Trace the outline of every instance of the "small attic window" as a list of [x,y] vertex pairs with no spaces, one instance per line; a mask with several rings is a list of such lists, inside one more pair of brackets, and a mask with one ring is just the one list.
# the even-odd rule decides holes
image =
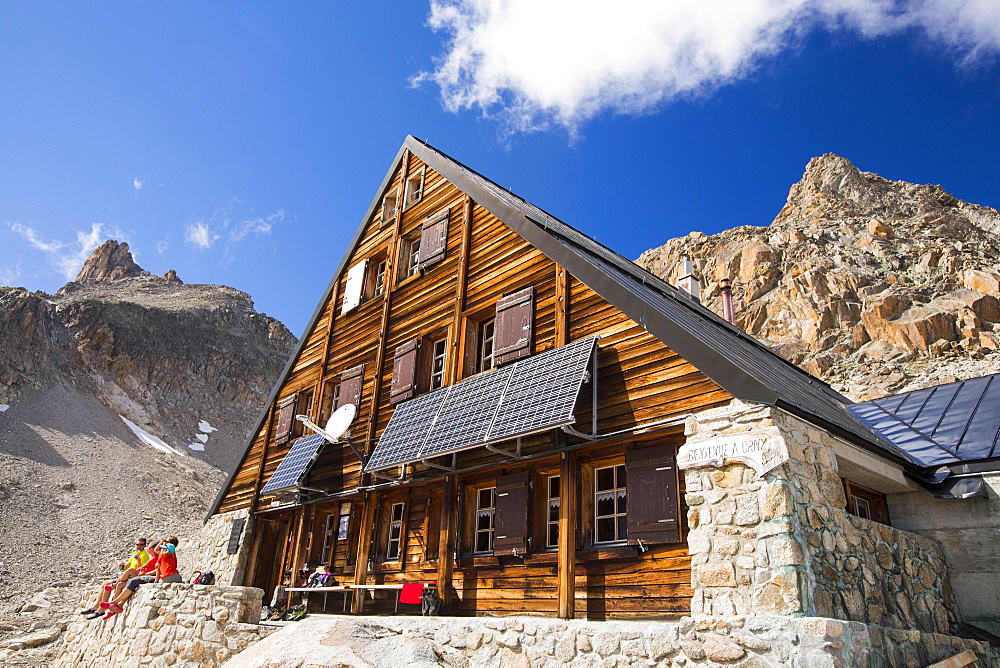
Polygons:
[[399,204],[399,193],[398,189],[394,189],[383,198],[381,221],[383,226],[395,220],[397,216]]
[[402,281],[409,277],[419,274],[420,270],[420,256],[421,236],[419,231],[404,238],[401,247],[401,255],[399,265],[399,280]]
[[425,169],[422,169],[407,178],[405,187],[404,202],[404,208],[412,205],[420,201],[423,195]]

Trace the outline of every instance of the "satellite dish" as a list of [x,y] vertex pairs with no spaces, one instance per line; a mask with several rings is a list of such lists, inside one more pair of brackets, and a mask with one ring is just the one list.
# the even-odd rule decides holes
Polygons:
[[327,422],[324,430],[327,435],[334,438],[334,442],[339,440],[346,435],[349,437],[349,428],[355,417],[357,408],[353,402],[342,406],[333,413]]

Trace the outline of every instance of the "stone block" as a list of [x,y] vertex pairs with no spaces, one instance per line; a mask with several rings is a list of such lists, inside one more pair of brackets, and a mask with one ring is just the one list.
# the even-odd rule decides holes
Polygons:
[[703,586],[718,587],[736,587],[736,580],[734,568],[732,564],[727,562],[704,564],[698,568],[698,580]]
[[718,539],[715,543],[715,552],[720,555],[727,556],[733,556],[739,553],[740,547],[740,543],[737,539],[728,538],[726,539]]
[[792,536],[775,536],[768,539],[766,547],[771,564],[778,566],[800,565],[804,565],[804,554],[800,545]]
[[742,658],[746,655],[745,649],[735,642],[726,637],[714,634],[707,634],[704,639],[702,644],[705,655],[708,660],[715,662],[729,662],[736,661]]
[[776,484],[771,484],[764,487],[764,499],[762,517],[763,521],[791,515],[793,508],[790,489],[786,485]]
[[613,633],[603,631],[596,634],[592,640],[593,651],[603,657],[607,657],[617,653],[620,645],[618,635]]
[[736,510],[734,518],[735,523],[741,526],[747,526],[757,524],[760,520],[760,514],[757,496],[756,494],[744,494],[736,497]]

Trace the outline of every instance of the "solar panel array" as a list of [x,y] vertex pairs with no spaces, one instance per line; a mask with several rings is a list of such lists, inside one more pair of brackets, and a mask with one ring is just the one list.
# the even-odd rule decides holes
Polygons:
[[297,487],[319,449],[325,441],[324,436],[314,434],[296,440],[275,471],[261,491],[261,493],[272,493]]
[[574,422],[573,411],[597,337],[589,337],[494,370],[402,403],[397,406],[365,468],[370,472],[464,450],[484,444],[542,431]]

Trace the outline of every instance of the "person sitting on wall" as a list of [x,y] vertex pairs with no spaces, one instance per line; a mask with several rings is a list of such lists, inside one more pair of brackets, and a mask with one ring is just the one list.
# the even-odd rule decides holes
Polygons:
[[[140,570],[140,575],[132,578],[126,583],[125,587],[114,600],[100,605],[108,613],[102,618],[107,619],[118,613],[122,612],[124,603],[136,592],[141,585],[151,581],[163,584],[184,582],[177,568],[176,547],[180,540],[174,535],[161,540],[154,549],[157,553],[156,564],[152,568],[149,563]],[[155,570],[155,574],[150,572]]]
[[135,543],[135,549],[126,561],[120,563],[119,567],[123,572],[117,580],[106,583],[101,586],[98,597],[98,601],[96,605],[80,612],[80,614],[92,619],[103,614],[98,608],[114,596],[119,594],[129,579],[139,574],[139,569],[145,566],[152,556],[146,550],[147,542],[145,538],[139,537]]

